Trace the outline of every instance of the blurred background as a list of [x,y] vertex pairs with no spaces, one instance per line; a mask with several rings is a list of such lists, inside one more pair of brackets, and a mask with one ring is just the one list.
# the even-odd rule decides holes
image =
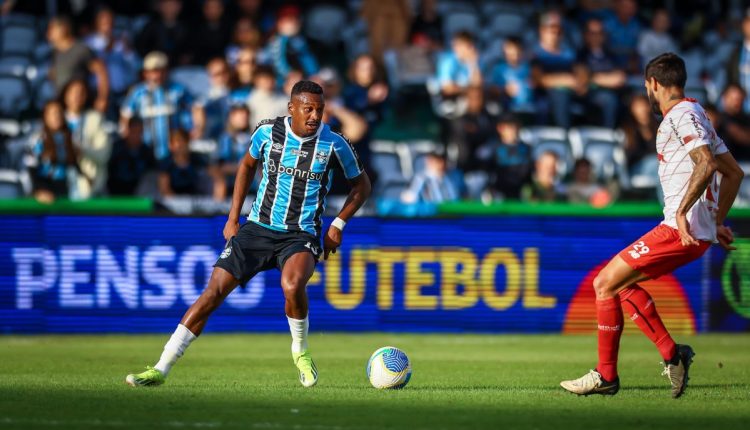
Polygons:
[[[0,198],[52,202],[58,199],[83,200],[125,196],[149,199],[159,209],[183,214],[227,212],[235,168],[258,121],[285,114],[290,87],[300,79],[314,79],[326,88],[326,120],[355,144],[376,186],[370,213],[409,215],[430,212],[432,204],[455,201],[498,202],[510,200],[568,202],[604,206],[617,201],[646,201],[658,198],[654,138],[658,122],[644,96],[642,70],[649,59],[668,50],[683,55],[688,69],[687,94],[704,104],[721,136],[746,168],[750,162],[750,103],[745,94],[750,82],[750,18],[746,18],[747,1],[499,1],[415,0],[363,1],[157,0],[145,1],[91,0],[2,1],[0,64]],[[737,204],[750,205],[750,185],[745,185]],[[332,194],[346,194],[346,184],[338,180]]]

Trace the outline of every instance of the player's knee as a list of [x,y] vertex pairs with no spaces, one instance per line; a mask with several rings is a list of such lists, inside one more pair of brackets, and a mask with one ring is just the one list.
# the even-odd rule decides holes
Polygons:
[[612,282],[612,279],[606,271],[601,271],[595,278],[593,284],[594,289],[598,298],[605,298],[614,296],[614,286]]
[[290,275],[286,276],[282,276],[281,285],[284,292],[285,296],[295,296],[299,294],[305,289],[306,283],[302,276],[295,275]]

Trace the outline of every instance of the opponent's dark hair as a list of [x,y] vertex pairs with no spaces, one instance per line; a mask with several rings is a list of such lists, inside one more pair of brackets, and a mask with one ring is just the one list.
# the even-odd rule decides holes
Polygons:
[[301,80],[296,83],[293,87],[291,93],[291,97],[304,93],[309,93],[323,95],[323,88],[315,82],[307,80]]
[[645,68],[645,80],[653,78],[661,85],[665,87],[673,87],[684,88],[687,80],[687,74],[684,60],[676,54],[670,52],[661,54],[650,61]]

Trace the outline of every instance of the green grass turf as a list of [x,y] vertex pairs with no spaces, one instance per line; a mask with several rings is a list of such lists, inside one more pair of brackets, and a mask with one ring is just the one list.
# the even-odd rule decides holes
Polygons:
[[[0,429],[100,428],[301,429],[460,429],[481,428],[526,429],[592,428],[623,429],[747,428],[750,415],[750,335],[705,335],[680,339],[693,345],[698,355],[691,371],[691,385],[684,397],[673,401],[655,349],[643,336],[624,337],[621,349],[621,391],[616,397],[580,397],[564,392],[558,385],[559,380],[580,376],[596,362],[595,336],[534,336],[335,334],[312,334],[311,348],[320,372],[319,386],[311,389],[300,387],[290,356],[288,335],[205,335],[193,344],[162,387],[133,389],[124,384],[125,375],[155,361],[167,336],[0,336]],[[367,358],[378,346],[395,345],[409,353],[414,371],[410,384],[402,391],[379,391],[370,387],[363,373]]]

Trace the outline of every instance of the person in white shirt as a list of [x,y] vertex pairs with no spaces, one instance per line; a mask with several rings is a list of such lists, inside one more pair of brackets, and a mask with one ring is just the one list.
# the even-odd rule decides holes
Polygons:
[[637,48],[638,53],[643,60],[653,58],[660,54],[667,52],[675,52],[678,47],[673,37],[669,32],[671,25],[669,13],[666,9],[657,9],[654,13],[652,20],[652,24],[650,29],[642,31],[639,37]]
[[654,113],[664,115],[656,135],[656,148],[659,165],[658,173],[664,196],[664,221],[617,255],[601,270],[593,281],[596,297],[599,361],[597,367],[580,378],[561,382],[563,388],[575,394],[584,395],[592,394],[615,395],[620,388],[617,365],[620,338],[623,326],[623,307],[630,315],[630,319],[654,342],[664,361],[664,373],[670,380],[672,398],[681,397],[687,385],[689,369],[694,353],[690,346],[676,344],[662,322],[652,298],[638,283],[664,275],[702,256],[712,243],[717,242],[727,251],[734,250],[732,231],[723,223],[734,201],[744,174],[722,140],[717,135],[702,107],[693,99],[685,98],[684,88],[687,77],[684,61],[675,53],[664,53],[651,60],[645,68],[645,87]]

